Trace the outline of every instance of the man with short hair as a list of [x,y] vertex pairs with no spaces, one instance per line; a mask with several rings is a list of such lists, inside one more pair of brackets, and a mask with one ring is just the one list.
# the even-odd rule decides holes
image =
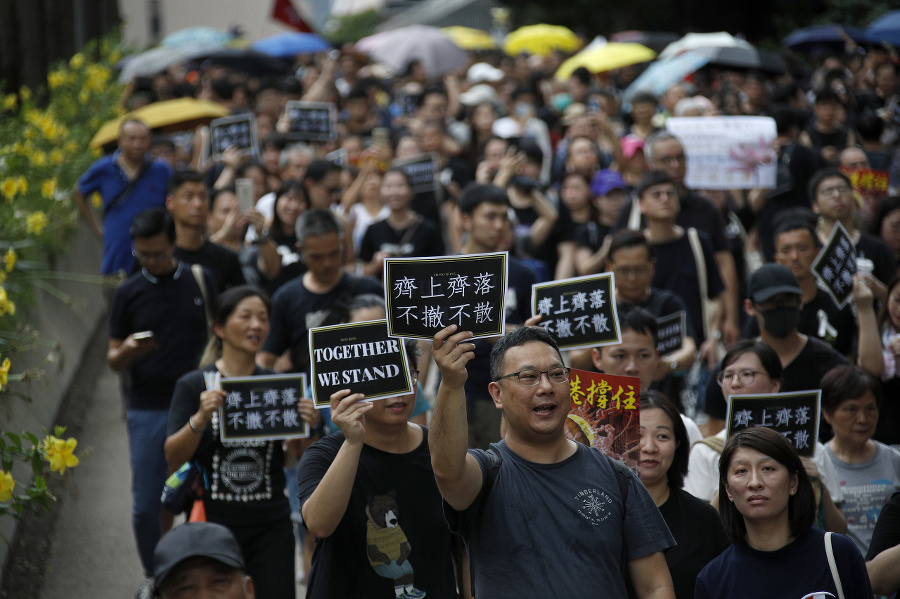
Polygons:
[[182,170],[173,174],[169,182],[169,192],[166,199],[166,207],[172,216],[176,228],[175,257],[187,264],[200,264],[209,269],[213,275],[217,291],[223,291],[246,283],[238,256],[235,252],[210,241],[206,235],[209,213],[209,201],[203,175],[195,171]]
[[154,583],[156,595],[162,599],[180,599],[184,597],[208,597],[212,599],[254,599],[255,595],[253,583],[250,577],[245,574],[245,563],[239,546],[233,534],[223,525],[205,522],[187,522],[172,529],[157,544],[154,555],[155,559]]
[[[161,536],[161,495],[168,471],[164,450],[169,407],[177,379],[197,366],[207,341],[207,316],[216,297],[216,288],[209,271],[203,268],[197,273],[175,257],[175,226],[170,215],[161,207],[139,213],[130,227],[134,255],[142,268],[123,283],[116,291],[112,301],[107,359],[111,368],[117,372],[128,371],[131,383],[127,393],[127,422],[132,484],[132,521],[139,554],[147,578],[153,573],[153,549]],[[197,281],[203,277],[203,288]]]
[[471,564],[473,596],[497,598],[520,597],[536,593],[562,597],[597,597],[597,586],[585,581],[602,581],[605,597],[627,598],[626,568],[637,598],[675,598],[663,552],[675,543],[650,495],[633,472],[599,451],[566,439],[565,428],[570,405],[568,371],[554,339],[540,327],[520,327],[499,339],[491,353],[491,397],[507,423],[505,439],[486,450],[466,450],[464,387],[474,350],[470,332],[458,331],[455,324],[434,335],[433,354],[442,374],[429,436],[433,470],[444,501],[444,514],[452,530],[464,538]]
[[349,303],[354,297],[367,293],[383,295],[383,289],[377,280],[344,272],[341,268],[345,243],[342,223],[330,210],[312,208],[301,214],[296,223],[297,249],[307,267],[307,272],[283,285],[274,295],[269,334],[258,357],[258,363],[265,368],[272,368],[278,356],[290,348],[293,372],[309,372],[308,332],[310,328],[346,321]]
[[342,188],[341,181],[341,167],[327,159],[315,159],[308,164],[303,177],[303,182],[308,198],[309,208],[330,209],[334,205],[339,203]]
[[[164,161],[148,159],[147,153],[151,144],[151,133],[146,124],[136,119],[128,118],[120,125],[117,150],[111,155],[98,159],[79,179],[75,189],[75,196],[81,213],[93,232],[103,243],[103,255],[101,269],[103,275],[132,272],[134,261],[131,251],[131,241],[128,230],[136,215],[144,210],[165,205],[167,183],[172,170]],[[99,226],[88,198],[95,192],[99,192],[102,198],[103,216],[103,229]]]
[[[487,184],[470,185],[463,193],[459,203],[462,227],[468,236],[460,254],[473,254],[499,251],[503,249],[510,224],[509,217],[509,202],[506,194],[501,188]],[[492,345],[491,339],[474,341],[476,348],[475,357],[468,367],[469,376],[465,386],[468,421],[468,447],[486,449],[490,444],[500,440],[502,414],[494,406],[487,389],[490,381],[489,368],[489,356]],[[522,325],[530,317],[532,285],[538,282],[534,273],[528,266],[510,255],[508,261],[508,286],[506,301],[505,323],[512,325]]]

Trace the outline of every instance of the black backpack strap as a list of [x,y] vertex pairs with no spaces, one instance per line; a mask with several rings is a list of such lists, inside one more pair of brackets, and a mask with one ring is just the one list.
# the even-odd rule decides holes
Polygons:
[[131,191],[153,164],[153,160],[144,160],[141,168],[134,179],[128,182],[106,205],[103,210],[104,219],[109,212],[109,211],[119,206],[127,197],[130,191]]

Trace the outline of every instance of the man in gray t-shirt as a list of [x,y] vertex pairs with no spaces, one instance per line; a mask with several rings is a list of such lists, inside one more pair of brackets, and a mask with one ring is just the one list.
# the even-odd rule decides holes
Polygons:
[[433,470],[444,501],[444,511],[451,528],[462,535],[469,553],[475,597],[520,597],[530,594],[577,597],[605,596],[624,599],[627,595],[624,574],[627,567],[637,598],[675,598],[663,551],[675,544],[659,511],[637,477],[599,452],[565,439],[564,428],[569,406],[568,372],[555,341],[540,327],[521,327],[501,338],[492,350],[490,395],[507,423],[506,437],[489,451],[467,450],[467,438],[464,385],[467,377],[466,364],[474,357],[470,334],[449,326],[434,336],[433,354],[442,374],[429,436]]

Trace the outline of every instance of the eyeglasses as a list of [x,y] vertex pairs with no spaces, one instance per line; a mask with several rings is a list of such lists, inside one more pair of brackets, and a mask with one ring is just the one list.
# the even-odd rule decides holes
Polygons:
[[612,266],[615,273],[623,277],[646,275],[650,271],[651,265],[647,264],[646,265],[636,266]]
[[170,257],[172,253],[172,249],[156,252],[140,252],[133,248],[132,250],[132,254],[140,263],[154,262],[158,262],[166,259]]
[[661,164],[674,163],[678,163],[685,162],[685,154],[678,154],[670,156],[658,156],[654,159]]
[[540,382],[542,375],[546,374],[549,381],[553,384],[560,384],[568,382],[569,368],[563,367],[556,367],[545,371],[541,371],[534,369],[529,369],[501,376],[495,379],[495,382],[507,378],[517,377],[519,382],[526,386],[532,386],[536,385]]
[[732,371],[728,370],[719,372],[716,377],[717,382],[720,386],[724,386],[726,382],[733,385],[736,378],[741,385],[750,385],[754,382],[757,375],[762,372],[750,369],[744,369],[737,371]]
[[845,184],[839,184],[841,185],[836,185],[819,189],[817,193],[820,196],[826,197],[834,195],[836,193],[840,195],[848,193],[851,191],[851,188]]

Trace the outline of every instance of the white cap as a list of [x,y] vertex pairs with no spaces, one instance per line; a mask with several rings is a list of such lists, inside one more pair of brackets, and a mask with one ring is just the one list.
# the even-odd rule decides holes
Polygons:
[[459,99],[461,103],[467,106],[476,106],[483,103],[489,103],[498,104],[499,100],[499,96],[493,88],[486,84],[480,84],[472,87],[467,91],[460,94]]
[[494,67],[487,63],[482,62],[472,65],[467,72],[467,81],[472,85],[484,82],[496,82],[501,80],[506,75],[502,70]]

